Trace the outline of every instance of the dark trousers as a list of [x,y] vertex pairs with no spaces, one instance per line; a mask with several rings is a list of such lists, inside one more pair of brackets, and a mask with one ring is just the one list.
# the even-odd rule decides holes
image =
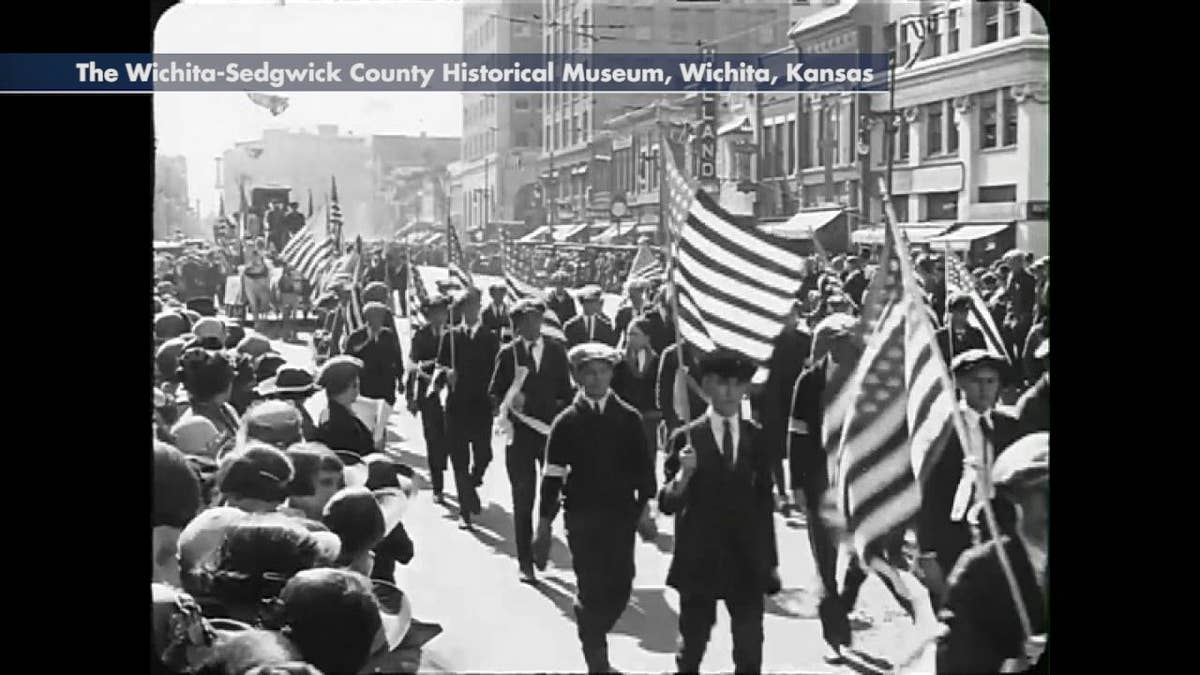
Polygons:
[[532,517],[540,468],[544,460],[545,437],[526,427],[517,421],[514,425],[514,441],[508,447],[506,453],[506,467],[512,490],[513,515],[518,561],[521,567],[532,567],[532,542],[533,530]]
[[615,514],[603,511],[580,513],[567,512],[564,517],[578,590],[574,609],[579,637],[589,671],[607,670],[607,636],[621,616],[629,602],[635,570],[634,558],[635,524],[634,514]]
[[441,404],[435,400],[431,403],[426,401],[420,408],[423,432],[426,443],[427,457],[434,494],[442,494],[444,486],[444,472],[446,468],[449,451],[446,435],[445,417]]
[[[447,426],[447,438],[450,460],[452,464],[460,507],[467,512],[474,512],[480,505],[479,499],[471,469],[471,445],[479,446],[478,432],[473,433],[466,424],[457,420],[450,414]],[[485,441],[490,443],[490,433]],[[488,451],[490,461],[490,445]]]
[[[822,585],[818,611],[822,626],[823,637],[828,644],[835,646],[850,645],[851,633],[848,617],[849,611],[839,593],[836,573],[837,567],[838,545],[835,533],[830,530],[820,514],[820,504],[824,490],[820,484],[814,484],[803,487],[804,505],[808,537],[812,553]],[[853,593],[857,596],[857,587]]]
[[[758,673],[761,669],[763,634],[764,597],[760,592],[724,598],[726,608],[730,615],[733,647],[733,659],[736,673]],[[682,645],[675,659],[679,673],[698,673],[716,617],[717,597],[695,594],[681,594],[679,624]]]

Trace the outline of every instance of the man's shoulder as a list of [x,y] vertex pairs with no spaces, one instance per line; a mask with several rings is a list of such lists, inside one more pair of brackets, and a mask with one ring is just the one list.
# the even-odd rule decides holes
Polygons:
[[615,403],[624,414],[634,416],[640,418],[641,414],[639,410],[621,398],[615,393],[613,393],[610,398],[610,402]]

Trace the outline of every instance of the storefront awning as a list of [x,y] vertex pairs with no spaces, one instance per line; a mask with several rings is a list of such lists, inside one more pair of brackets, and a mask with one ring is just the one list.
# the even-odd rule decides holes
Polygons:
[[551,226],[541,226],[526,235],[518,240],[518,243],[539,243],[544,242],[546,233],[551,231]]
[[961,243],[974,241],[998,234],[1013,226],[1013,221],[1003,222],[964,222],[956,223],[939,235],[928,240],[928,244],[935,245],[945,243]]
[[554,227],[554,241],[570,241],[575,237],[589,228],[589,224],[585,223],[580,224],[562,225]]
[[743,114],[738,116],[725,124],[719,127],[716,135],[720,136],[733,132],[751,133],[753,129],[748,116]]
[[574,168],[571,172],[572,175],[581,175],[587,173],[589,167],[585,164]]
[[798,212],[785,222],[781,223],[765,224],[759,229],[770,234],[791,239],[811,239],[815,232],[832,223],[845,211],[841,208]]
[[[950,225],[923,222],[910,224],[900,224],[900,228],[910,243],[931,243],[931,239],[946,231]],[[878,228],[862,229],[854,231],[851,236],[852,243],[860,245],[882,245],[884,241],[884,228]]]

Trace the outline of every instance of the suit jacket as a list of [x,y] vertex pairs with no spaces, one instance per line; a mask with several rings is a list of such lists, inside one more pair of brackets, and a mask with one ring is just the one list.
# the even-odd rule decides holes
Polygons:
[[1050,392],[1049,373],[1047,372],[1027,391],[1020,398],[1017,403],[1018,437],[1033,433],[1050,431]]
[[936,338],[943,357],[949,366],[953,356],[970,349],[987,349],[988,345],[982,331],[969,325],[965,329],[962,338],[952,335],[952,329],[949,324],[936,331]]
[[407,392],[410,398],[415,396],[422,410],[435,406],[440,408],[441,404],[437,397],[426,395],[436,383],[427,378],[433,375],[437,364],[444,358],[448,358],[450,346],[449,331],[443,333],[440,337],[435,334],[431,325],[424,325],[413,334],[410,348],[412,361],[417,364],[417,368],[413,371],[412,380]]
[[[709,418],[705,415],[675,432],[670,443],[671,451],[665,463],[665,485],[659,493],[659,507],[665,515],[676,515],[676,544],[666,584],[685,594],[700,594],[726,598],[749,594],[765,594],[770,584],[770,576],[778,561],[773,515],[771,459],[760,427],[752,421],[740,419],[736,462],[732,468],[727,465],[712,431]],[[680,469],[679,453],[690,441],[697,456],[697,468],[686,488],[681,490],[673,481]]]
[[[454,366],[457,382],[448,395],[446,409],[453,425],[463,424],[477,430],[490,430],[492,405],[489,396],[489,386],[497,354],[500,348],[500,339],[497,333],[481,324],[474,329],[464,326],[456,327],[453,332],[454,348]],[[439,362],[443,365],[450,368],[450,350],[444,350]]]
[[[525,399],[523,410],[525,414],[548,424],[572,401],[574,394],[565,348],[555,341],[542,338],[542,355],[540,368],[536,368],[533,357],[526,347],[523,340],[514,340],[500,349],[497,355],[488,391],[494,404],[499,405],[514,380],[516,365],[529,367],[530,372],[521,389]],[[532,440],[525,432],[535,434],[522,423],[514,420],[514,426],[518,434]]]
[[329,404],[329,418],[317,427],[315,440],[326,445],[331,449],[351,452],[363,456],[374,453],[374,437],[364,423],[350,410],[331,400]]
[[644,304],[642,310],[636,309],[630,304],[625,304],[619,308],[616,314],[614,322],[614,328],[619,339],[623,335],[632,321],[637,317],[641,316],[645,308]]
[[[1021,657],[1024,650],[1021,624],[993,541],[972,548],[963,554],[949,578],[949,591],[946,603],[939,616],[949,629],[937,642],[937,672],[958,674],[997,673],[1006,659]],[[1045,594],[1038,585],[1033,568],[1023,544],[1016,537],[1007,536],[1001,538],[1029,618],[1033,634],[1049,635],[1048,584]],[[1048,647],[1038,666],[1048,659]]]
[[657,308],[650,307],[644,310],[643,314],[649,321],[649,337],[652,349],[660,354],[665,354],[668,347],[676,343],[676,337],[673,322],[665,319]]
[[399,340],[394,331],[384,327],[375,341],[371,341],[368,328],[364,326],[350,334],[347,339],[345,353],[363,361],[363,368],[360,377],[360,386],[361,394],[366,397],[386,400],[394,405],[396,399],[397,385],[403,382],[405,369],[404,360]]
[[546,302],[547,308],[555,312],[563,325],[578,314],[574,298],[565,291],[560,295],[552,292],[547,297]]
[[[917,535],[921,550],[937,553],[944,567],[971,545],[970,527],[965,518],[961,521],[951,521],[951,515],[955,494],[963,474],[964,451],[957,434],[951,434],[942,453],[935,464],[929,467],[917,520]],[[990,441],[993,447],[994,457],[998,458],[1006,448],[1019,438],[1017,419],[1005,410],[998,408],[991,412],[993,431]]]
[[483,310],[481,314],[481,321],[485,327],[497,334],[500,338],[502,342],[507,342],[512,339],[512,322],[508,315],[509,306],[506,304],[503,310],[498,312],[492,304],[488,304]]
[[660,356],[651,350],[646,353],[644,371],[637,372],[636,360],[632,366],[625,357],[615,365],[611,388],[620,398],[643,414],[652,411],[657,412],[656,389]]
[[596,341],[615,347],[617,342],[617,334],[608,318],[600,312],[592,317],[595,323],[593,334],[589,336],[585,321],[585,315],[578,315],[567,322],[564,326],[564,333],[566,337],[568,349],[582,343]]
[[774,339],[774,346],[769,362],[769,375],[759,398],[763,426],[769,449],[778,461],[785,457],[786,442],[788,430],[788,414],[791,408],[794,385],[811,353],[811,336],[805,331],[798,329],[785,329]]
[[[656,382],[656,397],[657,405],[667,423],[669,429],[675,429],[689,421],[680,419],[675,410],[674,403],[674,384],[678,366],[678,345],[672,345],[661,355]],[[689,413],[693,419],[704,413],[708,404],[699,392],[699,384],[694,375],[697,364],[690,354],[685,352],[684,363],[689,369]]]
[[1006,295],[1009,302],[1009,308],[1008,313],[1020,318],[1031,320],[1033,315],[1037,298],[1036,288],[1037,284],[1036,279],[1027,271],[1023,270],[1011,275],[1006,291]]
[[789,459],[792,487],[803,489],[807,498],[819,499],[829,487],[827,454],[823,444],[822,430],[824,410],[822,398],[825,392],[829,359],[824,357],[821,361],[803,370],[794,382],[790,407],[792,420],[788,420],[791,445]]
[[861,306],[863,301],[863,297],[868,285],[865,274],[860,270],[854,270],[848,274],[843,284],[843,291],[855,305]]

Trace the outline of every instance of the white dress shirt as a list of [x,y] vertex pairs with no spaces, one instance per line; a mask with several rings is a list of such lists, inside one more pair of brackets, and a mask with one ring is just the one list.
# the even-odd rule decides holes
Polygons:
[[636,355],[636,360],[638,371],[639,373],[644,372],[647,358],[646,353],[643,349],[643,351],[638,351]]
[[535,366],[535,371],[540,370],[540,366],[544,349],[544,344],[542,338],[540,337],[533,341],[524,340],[525,346],[533,358]]
[[727,418],[718,414],[711,405],[706,412],[709,420],[719,453],[724,454],[723,442],[725,431],[725,422],[729,420],[731,429],[733,443],[731,463],[736,463],[738,456],[738,444],[740,437],[740,417],[736,414]]
[[603,414],[606,409],[606,406],[612,393],[612,389],[608,389],[601,398],[597,400],[589,397],[580,389],[579,396],[580,398],[588,403],[589,407],[598,414]]
[[[993,430],[990,411],[980,414],[962,402],[960,406],[970,439],[971,448],[964,448],[964,464],[962,476],[956,491],[952,507],[951,516],[952,521],[962,521],[968,509],[976,500],[977,471],[981,470],[990,475],[994,450],[980,422],[985,419]],[[979,453],[983,453],[984,460],[981,465],[971,463],[973,456],[978,461]]]
[[589,337],[589,342],[594,341],[595,337],[595,315],[585,315],[584,319],[587,329]]

